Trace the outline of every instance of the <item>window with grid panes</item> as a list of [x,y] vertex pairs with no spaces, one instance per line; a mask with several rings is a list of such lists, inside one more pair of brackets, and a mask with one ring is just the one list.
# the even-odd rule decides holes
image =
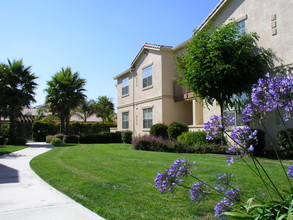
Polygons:
[[152,115],[152,108],[147,108],[149,109],[143,109],[143,127],[144,129],[148,129],[151,128],[153,122]]
[[153,65],[149,66],[143,69],[143,88],[145,88],[152,85],[152,66]]
[[122,129],[129,129],[129,112],[123,112],[122,115]]

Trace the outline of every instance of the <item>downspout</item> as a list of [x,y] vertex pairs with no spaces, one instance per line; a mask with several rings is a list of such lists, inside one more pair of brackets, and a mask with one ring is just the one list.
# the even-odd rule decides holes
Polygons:
[[133,114],[133,118],[132,123],[133,121],[133,136],[136,136],[135,123],[135,110],[134,95],[134,89],[135,85],[134,74],[135,67],[133,66],[131,67],[132,79],[133,83],[132,88],[132,102]]

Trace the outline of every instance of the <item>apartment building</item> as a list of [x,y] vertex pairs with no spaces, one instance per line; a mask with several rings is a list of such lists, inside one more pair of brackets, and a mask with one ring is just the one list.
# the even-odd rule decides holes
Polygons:
[[[136,56],[129,69],[114,77],[117,82],[117,106],[118,130],[132,130],[135,135],[142,135],[148,133],[150,126],[156,123],[163,123],[168,124],[174,121],[180,121],[188,124],[191,130],[199,130],[203,128],[203,123],[208,121],[211,115],[220,113],[219,107],[216,105],[205,107],[200,100],[195,100],[191,93],[177,85],[175,80],[178,76],[176,68],[176,57],[184,50],[184,46],[189,42],[189,39],[174,47],[149,44],[145,44]],[[229,22],[233,20],[237,22],[242,31],[251,32],[256,32],[260,37],[259,45],[265,48],[271,48],[278,59],[275,64],[277,71],[282,71],[288,73],[292,73],[293,65],[293,0],[222,0],[207,17],[197,29],[201,29],[209,23],[216,25]],[[275,136],[278,130],[283,129],[281,123],[277,117],[273,116],[267,123],[272,131],[272,135]],[[228,111],[236,116],[238,115],[232,110]],[[257,123],[253,126],[259,127]]]

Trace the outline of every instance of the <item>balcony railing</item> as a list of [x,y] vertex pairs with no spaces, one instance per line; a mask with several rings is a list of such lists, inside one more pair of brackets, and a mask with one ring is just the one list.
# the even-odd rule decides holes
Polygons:
[[183,88],[180,86],[175,82],[173,82],[173,98],[175,102],[183,101],[185,100],[192,99],[193,97],[193,93],[186,87]]

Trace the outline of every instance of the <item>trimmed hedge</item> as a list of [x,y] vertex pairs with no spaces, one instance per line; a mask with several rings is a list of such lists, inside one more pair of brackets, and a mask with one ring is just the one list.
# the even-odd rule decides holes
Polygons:
[[4,145],[6,141],[6,139],[2,136],[0,136],[0,145]]
[[125,143],[131,144],[132,142],[132,131],[122,131],[121,134],[122,142]]
[[114,124],[112,123],[104,123],[98,122],[94,123],[82,122],[71,122],[70,125],[70,135],[82,135],[89,134],[104,133],[102,132],[109,133],[110,131],[110,127],[113,127]]
[[168,135],[170,139],[176,140],[178,136],[185,132],[188,132],[189,129],[187,125],[181,122],[173,122],[169,125],[168,130]]
[[290,138],[293,143],[293,128],[289,128],[286,132],[286,130],[282,130],[278,132],[277,136],[277,140],[279,147],[281,151],[282,157],[289,159],[293,159],[293,147],[290,141]]
[[66,143],[79,143],[79,136],[75,135],[65,135],[63,138],[63,142]]
[[160,123],[159,123],[152,125],[152,127],[150,129],[150,135],[153,136],[157,137],[161,137],[165,139],[169,138],[168,137],[168,126],[164,124]]
[[49,122],[43,122],[37,121],[32,124],[32,135],[33,141],[39,142],[43,142],[46,141],[46,136],[50,135],[54,135],[54,134],[58,133],[59,125]]
[[27,141],[26,138],[21,137],[17,137],[15,141],[15,145],[26,145]]
[[111,133],[102,133],[98,134],[93,134],[81,135],[80,138],[80,143],[112,143],[112,137]]
[[208,144],[208,140],[206,138],[206,133],[203,131],[198,131],[196,132],[186,132],[178,136],[177,139],[178,141],[186,144],[192,146],[206,144]]

